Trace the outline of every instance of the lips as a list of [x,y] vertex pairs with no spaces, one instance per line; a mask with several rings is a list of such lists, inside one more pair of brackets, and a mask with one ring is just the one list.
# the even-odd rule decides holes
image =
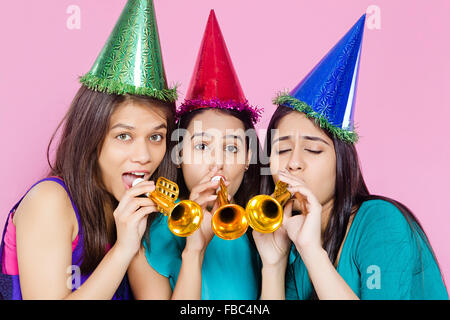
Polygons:
[[[224,182],[226,182],[226,178],[224,176],[220,175],[218,175],[214,176],[211,180],[212,181],[220,181],[220,179],[223,179]],[[220,189],[220,184],[219,186],[216,190],[216,193],[218,193]]]
[[135,180],[140,178],[141,179],[147,180],[149,177],[149,172],[147,171],[132,171],[130,172],[126,172],[122,174],[122,180],[127,190],[131,188]]
[[220,181],[221,177],[224,181],[225,183],[226,179],[223,175],[217,175],[215,176],[210,180],[213,181]]

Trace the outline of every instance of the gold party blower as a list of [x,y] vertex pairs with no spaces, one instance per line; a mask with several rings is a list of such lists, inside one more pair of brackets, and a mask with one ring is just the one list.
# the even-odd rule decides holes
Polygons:
[[[203,212],[199,204],[193,201],[185,200],[175,203],[179,195],[179,189],[177,184],[163,177],[157,178],[156,188],[152,193],[146,194],[157,206],[159,211],[168,217],[168,227],[173,234],[180,237],[186,237],[194,233],[199,228],[203,218]],[[144,180],[142,179],[137,179],[133,182],[133,186]],[[141,180],[137,182],[136,180]]]

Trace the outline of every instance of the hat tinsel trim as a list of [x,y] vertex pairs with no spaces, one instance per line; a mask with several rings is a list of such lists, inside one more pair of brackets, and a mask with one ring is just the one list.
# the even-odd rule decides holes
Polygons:
[[137,87],[129,84],[125,84],[111,79],[103,79],[98,77],[94,75],[89,72],[89,73],[80,78],[80,82],[91,90],[103,92],[110,94],[115,94],[120,95],[131,94],[147,96],[163,101],[170,102],[175,102],[178,96],[177,91],[177,87],[170,89],[161,89],[151,88]]
[[207,108],[227,110],[233,110],[239,112],[243,112],[247,113],[251,121],[254,125],[258,122],[264,109],[255,107],[249,105],[248,101],[242,102],[237,102],[233,100],[223,101],[217,98],[213,98],[207,100],[203,99],[199,99],[185,100],[183,104],[179,108],[176,114],[177,121],[185,114],[198,109]]
[[354,131],[341,129],[333,125],[327,120],[325,116],[313,110],[308,104],[293,97],[289,95],[289,93],[283,92],[278,94],[276,98],[273,101],[273,103],[280,106],[283,105],[291,108],[297,111],[304,113],[309,119],[314,119],[315,123],[319,125],[323,129],[327,130],[335,137],[347,143],[355,144],[359,138],[358,134]]

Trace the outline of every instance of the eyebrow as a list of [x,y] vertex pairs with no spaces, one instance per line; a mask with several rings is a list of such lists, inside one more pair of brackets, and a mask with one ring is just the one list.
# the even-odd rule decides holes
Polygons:
[[205,132],[200,132],[202,133],[196,133],[191,136],[191,140],[192,140],[196,137],[199,136],[203,136],[201,137],[205,136],[210,137],[212,136],[210,135]]
[[[191,140],[198,136],[204,136],[211,137],[211,135],[205,132],[200,132],[202,133],[197,133],[192,135]],[[243,141],[242,137],[235,135],[227,135],[222,138],[222,139],[233,138],[233,139],[237,139],[241,140],[242,143]]]
[[[112,130],[116,128],[123,128],[129,130],[133,130],[136,128],[132,126],[120,123],[119,123],[115,125],[109,130]],[[163,123],[153,128],[152,130],[156,130],[163,129],[163,128],[167,129],[167,125]]]
[[241,136],[235,135],[227,135],[222,138],[224,139],[231,138],[240,140],[242,143],[244,142]]
[[[324,143],[328,145],[329,145],[329,143],[323,139],[319,137],[315,136],[302,136],[300,137],[306,140],[315,141],[319,141]],[[293,135],[289,135],[287,136],[283,136],[278,138],[273,141],[273,145],[274,144],[279,141],[283,141],[288,140],[293,137],[291,136]]]
[[280,137],[274,140],[272,144],[275,144],[276,142],[283,141],[287,140],[293,136],[283,136],[281,137]]
[[319,137],[315,136],[302,136],[303,139],[313,141],[319,141],[324,143],[328,145],[329,145],[329,143],[323,139]]

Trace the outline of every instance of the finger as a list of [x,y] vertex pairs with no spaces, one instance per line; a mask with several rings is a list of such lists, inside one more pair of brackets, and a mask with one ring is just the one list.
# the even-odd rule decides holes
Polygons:
[[314,201],[313,195],[311,191],[307,188],[303,181],[297,179],[293,179],[287,176],[281,175],[279,179],[289,185],[287,189],[295,198],[298,205],[299,205],[301,213],[308,213],[307,207],[309,200]]
[[118,216],[121,217],[126,217],[131,215],[137,211],[141,208],[156,208],[157,212],[157,208],[153,201],[152,201],[148,198],[135,198],[128,202],[128,203],[121,211],[120,209]]
[[305,181],[299,177],[292,174],[286,170],[283,170],[278,173],[279,178],[280,177],[283,177],[284,179],[289,181],[292,182],[292,185],[305,185]]
[[284,224],[283,222],[283,227],[286,231],[288,235],[289,238],[293,241],[296,239],[297,235],[305,221],[305,216],[301,215],[297,215],[288,218]]
[[293,201],[288,201],[286,205],[284,206],[283,215],[283,219],[284,221],[290,217],[292,216]]
[[202,196],[196,199],[195,202],[201,206],[202,208],[208,204],[206,203],[212,202],[210,201],[215,201],[217,199],[217,195],[213,194],[215,195],[208,195]]
[[288,201],[283,210],[283,215],[282,226],[285,227],[289,220],[292,216],[293,201]]
[[216,193],[216,190],[219,186],[219,181],[209,181],[196,186],[191,190],[191,193],[189,199],[193,201],[194,201],[203,195],[211,195]]
[[294,195],[296,199],[300,206],[300,209],[301,213],[306,214],[308,213],[308,210],[307,205],[308,207],[308,202],[307,197],[306,197],[302,194],[298,192],[294,192]]
[[[153,201],[152,201],[148,198],[145,197],[141,198],[131,198],[127,195],[124,195],[120,201],[116,209],[114,210],[113,215],[116,218],[130,215],[132,213],[137,210],[140,206],[147,206],[154,205]],[[136,203],[137,199],[139,199],[139,203]]]
[[252,233],[252,235],[255,241],[256,245],[258,245],[259,238],[260,239],[262,238],[264,234],[256,230],[253,230]]
[[279,170],[279,175],[283,175],[287,177],[294,178],[292,179],[297,179],[302,180],[299,177],[293,174],[286,169]]
[[155,183],[152,181],[144,181],[140,183],[139,183],[135,186],[127,190],[125,196],[131,198],[137,197],[143,195],[152,193],[156,188]]
[[211,218],[212,217],[212,213],[208,211],[204,211],[203,218]]
[[305,185],[304,181],[297,177],[292,175],[292,174],[281,171],[279,174],[279,179],[284,182],[292,186],[297,185]]
[[207,181],[205,182],[199,183],[199,184],[192,188],[191,193],[200,193],[208,189],[213,189],[218,187],[219,185],[219,181]]
[[295,196],[296,201],[303,202],[306,200],[307,203],[312,204],[318,202],[316,198],[312,192],[306,187],[301,185],[298,185],[294,186],[290,186],[286,189]]
[[130,222],[134,224],[137,224],[144,219],[147,219],[149,215],[157,211],[155,207],[142,207],[133,214],[130,218]]

